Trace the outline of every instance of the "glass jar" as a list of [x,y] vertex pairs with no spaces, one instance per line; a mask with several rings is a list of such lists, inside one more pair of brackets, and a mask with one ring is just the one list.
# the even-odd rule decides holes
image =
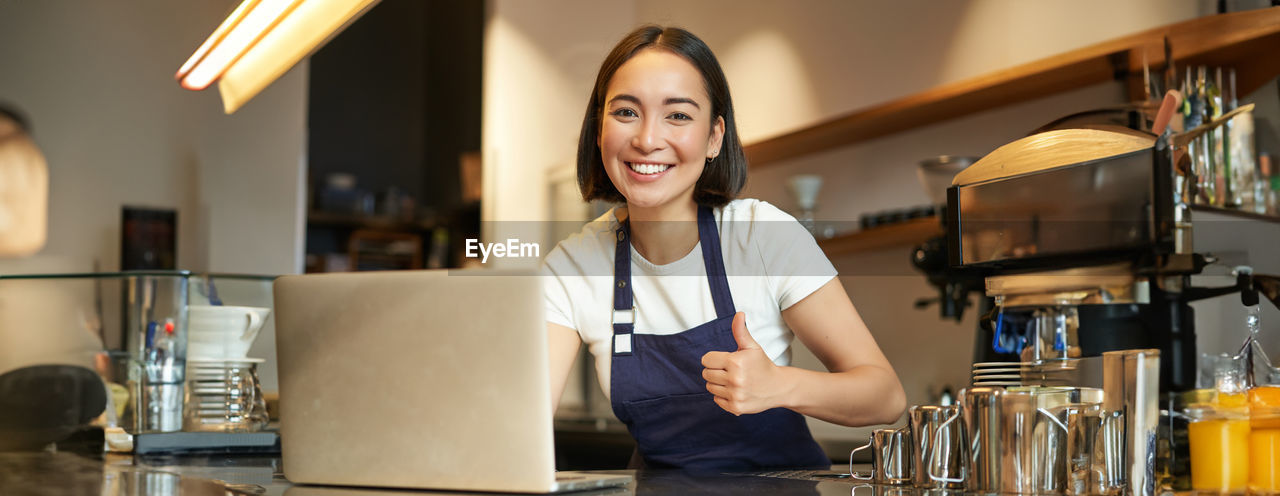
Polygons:
[[1248,392],[1248,402],[1250,418],[1249,451],[1250,462],[1249,481],[1250,491],[1257,493],[1280,493],[1280,385],[1252,387]]
[[240,359],[188,359],[184,420],[183,431],[238,432],[257,432],[267,425],[268,419],[264,397],[260,388],[256,369],[262,359],[244,358]]
[[1185,414],[1190,407],[1213,403],[1216,398],[1216,390],[1206,388],[1168,394],[1165,399],[1166,408],[1161,410],[1161,425],[1158,431],[1157,444],[1157,463],[1158,487],[1167,491],[1191,491],[1191,456],[1188,427],[1190,418]]
[[1191,459],[1191,485],[1194,490],[1213,492],[1242,492],[1247,488],[1249,479],[1249,455],[1250,422],[1248,408],[1220,405],[1221,400],[1226,400],[1226,405],[1234,404],[1235,398],[1231,395],[1217,395],[1226,397],[1212,403],[1200,403],[1188,407],[1187,414],[1190,418],[1188,430]]

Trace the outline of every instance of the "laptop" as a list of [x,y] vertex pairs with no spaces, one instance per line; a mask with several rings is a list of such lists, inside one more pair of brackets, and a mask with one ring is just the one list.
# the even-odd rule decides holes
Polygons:
[[498,492],[547,493],[619,486],[632,482],[629,474],[555,471],[546,333],[540,276],[528,271],[455,270],[346,273],[284,276],[274,282],[283,472],[293,483]]

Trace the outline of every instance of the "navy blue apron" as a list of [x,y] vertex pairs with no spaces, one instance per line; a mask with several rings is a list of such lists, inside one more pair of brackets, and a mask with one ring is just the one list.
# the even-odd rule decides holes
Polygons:
[[718,232],[710,208],[698,207],[698,227],[703,260],[718,318],[674,335],[633,334],[635,314],[630,273],[631,255],[629,221],[623,221],[617,231],[614,283],[613,324],[614,335],[611,365],[611,402],[615,415],[627,425],[646,467],[745,471],[766,468],[830,468],[831,462],[811,436],[802,414],[781,407],[754,414],[736,416],[722,409],[707,390],[700,358],[709,351],[734,352],[738,347],[730,329],[735,310],[725,272]]

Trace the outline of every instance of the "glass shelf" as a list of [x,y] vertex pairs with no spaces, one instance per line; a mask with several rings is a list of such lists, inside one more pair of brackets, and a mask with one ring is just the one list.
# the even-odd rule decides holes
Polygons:
[[262,275],[227,273],[218,273],[196,272],[184,270],[147,270],[139,271],[72,273],[28,274],[0,275],[0,280],[63,279],[103,279],[141,277],[198,277],[218,279],[247,280],[254,281],[272,281],[279,276],[271,275]]

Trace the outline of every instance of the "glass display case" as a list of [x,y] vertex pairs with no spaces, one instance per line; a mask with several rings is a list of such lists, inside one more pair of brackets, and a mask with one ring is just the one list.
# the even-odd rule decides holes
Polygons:
[[[232,307],[250,309],[257,319],[252,335],[239,352],[247,354],[254,337],[274,335],[269,311],[273,308],[272,283],[276,276],[175,271],[129,271],[123,272],[14,275],[0,275],[0,343],[0,372],[38,364],[73,364],[93,369],[101,375],[110,392],[104,422],[131,433],[183,431],[183,400],[187,366],[191,308],[199,307]],[[274,346],[263,346],[255,352],[263,358],[273,358]]]

